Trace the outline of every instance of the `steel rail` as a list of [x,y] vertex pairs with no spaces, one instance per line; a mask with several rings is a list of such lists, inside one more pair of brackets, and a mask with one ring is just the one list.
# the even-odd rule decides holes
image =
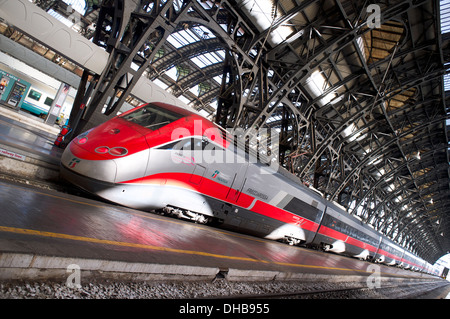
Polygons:
[[[436,281],[431,281],[427,282],[412,282],[406,283],[399,285],[398,284],[386,286],[376,287],[370,288],[367,284],[363,286],[356,287],[342,288],[335,288],[317,289],[305,291],[297,291],[277,293],[250,294],[238,294],[226,296],[213,296],[202,298],[200,299],[269,299],[273,298],[274,299],[287,297],[304,296],[309,296],[322,294],[327,293],[340,293],[353,291],[376,290],[394,288],[407,287],[417,285],[427,285],[436,284]],[[434,290],[442,287],[442,284],[427,291]],[[446,285],[449,283],[445,283]]]

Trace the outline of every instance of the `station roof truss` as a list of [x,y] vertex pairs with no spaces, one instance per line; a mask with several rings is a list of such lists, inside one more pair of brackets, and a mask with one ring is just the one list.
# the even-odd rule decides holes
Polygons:
[[[445,80],[449,70],[450,6],[447,1],[407,0],[356,1],[352,0],[258,0],[138,1],[104,0],[96,7],[90,7],[72,27],[110,52],[111,60],[104,72],[97,80],[103,84],[89,93],[94,105],[101,105],[85,115],[85,121],[90,122],[89,113],[102,112],[106,117],[115,115],[135,83],[133,77],[145,76],[225,128],[242,128],[248,136],[256,135],[261,128],[275,129],[279,135],[279,163],[306,184],[321,192],[326,199],[334,201],[361,220],[431,263],[450,251],[450,187],[448,131],[449,107],[449,88]],[[60,0],[42,0],[35,4],[68,17],[67,4]]]

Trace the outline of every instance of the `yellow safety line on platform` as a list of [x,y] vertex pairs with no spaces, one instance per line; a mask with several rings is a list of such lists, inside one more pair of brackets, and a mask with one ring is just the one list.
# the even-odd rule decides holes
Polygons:
[[[245,261],[293,267],[330,270],[335,270],[365,273],[370,274],[374,272],[358,269],[353,269],[332,267],[308,265],[301,264],[262,260],[253,258],[222,255],[204,252],[186,250],[142,244],[121,242],[71,235],[18,228],[0,226],[0,231],[21,234],[50,237],[64,239],[74,240],[94,243],[120,246],[178,253],[211,257],[225,259]],[[2,184],[9,187],[31,192],[37,194],[68,201],[79,204],[106,209],[113,209],[117,210],[117,207],[89,203],[60,196],[46,193],[30,189],[26,187],[16,186],[11,185],[0,182]],[[182,224],[181,221],[165,219],[155,216],[148,215],[144,212],[137,211],[124,207],[120,207],[128,212],[127,213],[145,218],[178,224]],[[196,227],[213,232],[225,234],[229,236],[244,238],[250,240],[264,242],[266,240],[248,237],[244,235],[230,233],[212,228],[207,228],[192,224],[191,227]],[[390,275],[394,275],[390,273],[381,272],[381,274]],[[407,275],[403,275],[399,277],[414,277]],[[311,250],[310,253],[319,253]],[[289,247],[301,249],[300,247],[293,247]]]
[[[78,204],[85,205],[108,210],[113,209],[121,213],[125,213],[130,214],[147,219],[182,225],[185,225],[186,221],[179,220],[166,218],[162,218],[154,214],[144,211],[135,210],[131,208],[123,206],[117,207],[90,203],[55,195],[50,194],[34,190],[19,186],[8,185],[0,181],[0,184],[23,191],[27,191],[33,193],[66,201],[72,202]],[[210,227],[204,227],[204,225],[190,224],[191,227],[200,229],[216,233],[226,234],[226,235],[245,239],[258,242],[266,242],[266,240],[257,238],[253,238],[242,234],[236,234],[223,231]],[[290,247],[293,248],[300,248],[298,247]]]
[[178,249],[151,245],[134,243],[114,241],[102,239],[65,234],[19,228],[12,227],[0,226],[0,231],[18,234],[40,236],[63,239],[94,243],[99,244],[103,244],[126,247],[137,248],[152,250],[169,252],[185,254],[202,256],[234,260],[245,261],[269,264],[275,264],[284,266],[288,266],[304,268],[308,268],[347,271],[368,273],[367,271],[332,267],[308,265],[261,260],[253,258],[223,255],[199,251]]

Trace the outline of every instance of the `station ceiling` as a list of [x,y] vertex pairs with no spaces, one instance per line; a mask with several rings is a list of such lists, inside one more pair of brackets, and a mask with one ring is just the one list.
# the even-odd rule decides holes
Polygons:
[[[326,199],[335,201],[360,219],[430,262],[434,261],[450,251],[450,188],[448,126],[449,117],[447,77],[448,73],[450,26],[450,4],[445,1],[399,0],[395,1],[313,0],[271,0],[125,1],[117,0],[89,1],[35,0],[36,4],[114,55],[116,66],[129,53],[135,70],[142,68],[140,75],[147,77],[207,117],[226,128],[242,128],[248,135],[257,134],[260,128],[275,129],[279,136],[278,159],[281,165],[300,178],[303,183],[321,192]],[[3,34],[55,61],[81,76],[82,69],[33,39],[18,35],[18,31],[9,26],[0,29]],[[132,104],[139,103],[125,88],[113,84],[111,94]],[[112,66],[106,79],[118,77],[120,72]],[[117,105],[109,110],[116,115]]]

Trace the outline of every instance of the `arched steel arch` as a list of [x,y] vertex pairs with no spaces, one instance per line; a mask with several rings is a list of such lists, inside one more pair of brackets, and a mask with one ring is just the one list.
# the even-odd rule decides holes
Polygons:
[[204,39],[200,41],[183,46],[177,49],[170,52],[165,53],[162,57],[156,59],[152,62],[150,66],[152,70],[148,76],[151,79],[157,78],[159,74],[168,69],[183,62],[188,60],[193,57],[207,53],[217,51],[223,49],[225,45],[223,41],[219,38],[211,38],[207,39]]
[[172,92],[175,96],[182,95],[183,91],[187,90],[196,85],[214,77],[222,74],[223,70],[223,63],[222,62],[218,63],[215,63],[195,71],[179,79],[176,83],[171,86]]

